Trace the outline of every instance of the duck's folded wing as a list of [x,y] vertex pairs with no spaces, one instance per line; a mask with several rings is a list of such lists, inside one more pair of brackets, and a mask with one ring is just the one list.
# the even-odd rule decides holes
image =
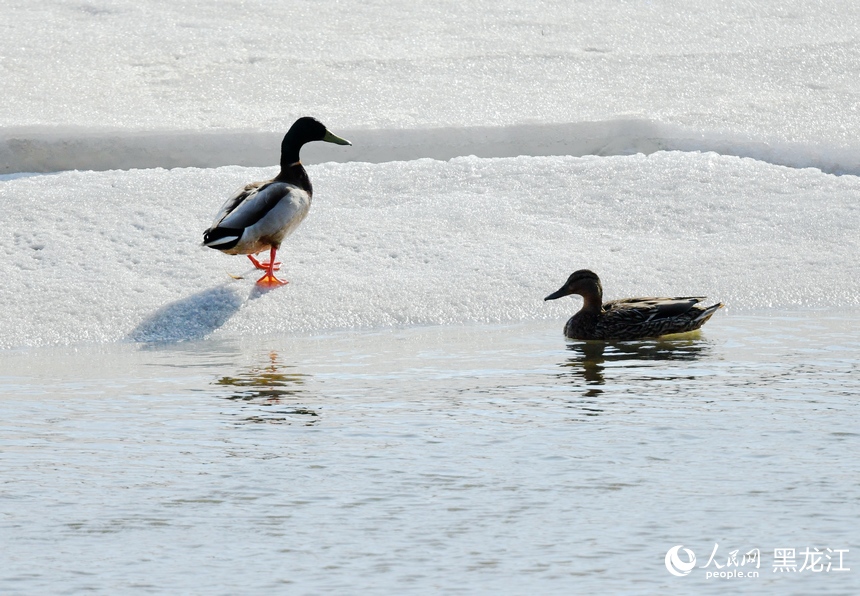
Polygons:
[[272,187],[283,186],[267,182],[258,182],[249,184],[239,190],[226,201],[216,216],[212,226],[204,232],[203,245],[222,250],[228,250],[234,248],[240,241],[246,228],[250,227],[257,223],[277,204],[283,195],[272,191]]
[[240,191],[238,199],[232,209],[229,209],[216,226],[234,229],[242,229],[250,227],[262,220],[280,201],[289,196],[290,191],[297,189],[292,185],[281,183],[267,183],[244,194]]
[[646,298],[633,298],[611,301],[603,305],[604,312],[611,313],[613,319],[619,320],[623,319],[629,322],[644,322],[670,318],[681,315],[687,312],[696,304],[702,301],[706,297],[648,297]]
[[209,229],[214,229],[220,225],[224,219],[230,214],[251,195],[259,191],[260,187],[266,183],[258,182],[247,184],[247,185],[239,189],[231,196],[226,201],[216,215]]

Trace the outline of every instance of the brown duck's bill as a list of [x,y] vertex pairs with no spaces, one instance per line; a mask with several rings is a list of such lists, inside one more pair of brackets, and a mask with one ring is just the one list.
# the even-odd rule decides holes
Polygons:
[[561,288],[553,293],[545,297],[544,300],[547,301],[557,299],[565,296],[569,294],[569,292],[565,292],[565,288]]
[[341,145],[353,145],[349,141],[335,135],[327,130],[325,135],[322,140],[326,142],[329,142]]

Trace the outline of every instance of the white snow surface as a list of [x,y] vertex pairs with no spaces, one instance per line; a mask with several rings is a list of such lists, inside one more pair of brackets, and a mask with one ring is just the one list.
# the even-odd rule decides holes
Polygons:
[[[560,323],[578,307],[578,299],[542,302],[576,268],[591,267],[602,276],[607,298],[654,294],[706,294],[728,305],[709,325],[734,312],[762,308],[856,308],[858,304],[858,177],[860,173],[860,4],[852,1],[784,0],[518,2],[473,0],[451,2],[256,0],[49,0],[6,0],[0,4],[0,228],[0,348],[91,342],[180,340],[233,334],[310,333],[330,329],[552,318]],[[265,293],[256,290],[247,260],[200,247],[201,235],[228,194],[246,182],[271,177],[282,133],[300,115],[315,115],[354,147],[312,143],[302,153],[317,191],[309,217],[282,249],[289,286]]]
[[[225,198],[243,183],[272,176],[276,170],[238,167],[69,172],[12,178],[0,183],[3,210],[0,254],[4,283],[0,289],[0,348],[83,342],[148,341],[401,325],[558,319],[560,333],[564,320],[580,306],[578,297],[544,303],[542,298],[559,287],[574,269],[589,267],[602,276],[607,298],[641,295],[707,295],[728,307],[708,324],[718,326],[720,317],[750,309],[810,307],[856,309],[860,300],[857,265],[860,179],[709,153],[659,152],[649,156],[420,159],[408,162],[325,164],[308,167],[316,189],[309,217],[281,249],[287,286],[261,293],[252,281],[261,275],[243,258],[200,247],[202,233]],[[227,272],[247,276],[234,281]]]
[[276,162],[269,135],[282,135],[296,116],[316,115],[336,132],[357,141],[351,154],[317,146],[321,160],[380,161],[429,157],[636,153],[663,149],[708,150],[828,171],[860,173],[860,4],[851,0],[716,0],[712,2],[613,0],[534,2],[471,0],[416,2],[398,0],[319,2],[303,0],[169,0],[4,0],[0,5],[0,69],[4,100],[0,105],[0,172],[227,165],[266,166]]

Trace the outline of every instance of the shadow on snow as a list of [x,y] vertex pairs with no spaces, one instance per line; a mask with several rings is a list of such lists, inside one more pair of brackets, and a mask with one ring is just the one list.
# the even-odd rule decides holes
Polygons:
[[137,342],[174,342],[200,339],[224,325],[239,309],[244,301],[235,290],[226,286],[219,286],[195,294],[162,307],[144,320],[129,334],[128,339]]

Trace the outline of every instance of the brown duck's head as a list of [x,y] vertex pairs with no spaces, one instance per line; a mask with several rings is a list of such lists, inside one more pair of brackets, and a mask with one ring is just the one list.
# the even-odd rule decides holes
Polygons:
[[578,294],[588,301],[590,299],[600,301],[602,298],[602,287],[599,277],[594,272],[584,269],[573,272],[563,286],[555,292],[545,297],[545,300],[552,300],[573,294]]

